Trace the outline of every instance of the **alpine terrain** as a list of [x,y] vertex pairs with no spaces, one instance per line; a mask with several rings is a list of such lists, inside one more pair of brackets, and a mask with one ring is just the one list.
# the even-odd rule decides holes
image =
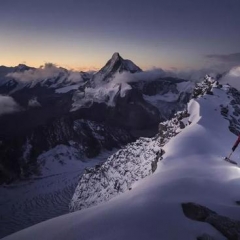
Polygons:
[[[152,154],[160,150],[157,142],[153,143],[150,137],[155,136],[158,130],[159,123],[172,118],[176,112],[185,109],[193,91],[194,83],[185,79],[162,75],[150,77],[130,60],[123,59],[118,53],[114,53],[112,57],[101,70],[94,73],[72,71],[50,64],[38,68],[34,68],[21,64],[16,67],[0,67],[0,130],[0,238],[40,222],[69,212],[69,203],[71,211],[78,209],[81,204],[87,207],[103,201],[101,196],[95,200],[87,200],[80,204],[78,200],[74,200],[80,190],[77,186],[80,177],[82,182],[87,177],[86,173],[82,178],[85,167],[93,177],[89,184],[96,184],[93,180],[98,174],[91,166],[102,171],[102,163],[106,161],[106,166],[117,158],[124,158],[128,151],[124,147],[131,148],[133,156],[145,154],[151,154],[146,164],[147,170],[153,158]],[[139,159],[134,162],[128,162],[137,172],[134,180],[125,180],[130,182],[122,186],[121,181],[112,183],[120,191],[126,191],[134,181],[148,175],[148,170],[140,177],[141,169],[137,169]],[[116,195],[109,187],[109,193],[104,197],[106,201]],[[149,150],[139,150],[138,145],[143,145]],[[122,171],[126,168],[122,165],[116,171]],[[155,150],[151,149],[151,141],[155,146]],[[90,192],[96,189],[88,186]],[[132,171],[130,166],[125,170]],[[122,152],[117,152],[120,148]]]
[[[173,118],[159,124],[158,132],[152,137],[142,137],[117,151],[104,162],[93,167],[85,169],[84,174],[80,177],[76,188],[69,206],[72,213],[55,218],[41,223],[4,238],[8,240],[21,239],[117,239],[240,239],[239,200],[240,171],[239,167],[223,160],[228,155],[240,129],[240,92],[229,85],[216,81],[212,76],[206,76],[202,83],[197,83],[185,110],[177,112]],[[236,162],[240,164],[237,149],[232,156]]]

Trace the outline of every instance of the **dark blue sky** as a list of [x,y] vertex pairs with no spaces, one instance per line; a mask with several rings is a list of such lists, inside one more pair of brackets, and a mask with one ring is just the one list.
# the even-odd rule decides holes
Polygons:
[[[30,65],[39,65],[45,62],[51,62],[72,68],[100,68],[114,52],[118,51],[125,58],[130,58],[142,68],[160,67],[165,68],[192,68],[207,67],[212,64],[224,63],[232,65],[240,63],[240,16],[240,0],[139,0],[116,0],[26,0],[2,0],[0,7],[0,65],[15,65],[20,62],[25,62]],[[234,62],[230,54],[235,54]]]

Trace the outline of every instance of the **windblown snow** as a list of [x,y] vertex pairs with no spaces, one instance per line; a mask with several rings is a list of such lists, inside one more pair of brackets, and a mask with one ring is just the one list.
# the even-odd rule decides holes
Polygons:
[[[234,112],[234,118],[238,123],[240,114],[236,112],[232,100],[237,101],[230,88],[226,85],[218,85],[212,79],[205,80],[206,90],[201,86],[202,92],[195,95],[188,105],[188,117],[183,119],[184,126],[175,128],[174,134],[170,132],[171,136],[166,137],[167,131],[160,132],[154,139],[148,139],[150,145],[163,141],[163,146],[158,148],[165,151],[162,160],[158,162],[156,171],[143,179],[131,183],[131,191],[128,187],[123,190],[126,192],[106,202],[93,207],[62,216],[31,227],[5,238],[6,240],[23,239],[89,239],[102,239],[106,240],[119,239],[195,239],[200,235],[204,233],[210,234],[215,239],[225,239],[220,233],[211,226],[201,222],[193,221],[185,217],[180,205],[185,202],[195,202],[208,207],[223,215],[239,221],[240,209],[234,202],[240,199],[239,191],[240,183],[240,169],[222,159],[229,153],[232,145],[236,139],[235,135],[229,131],[229,122]],[[138,167],[129,168],[135,172],[137,168],[144,169],[146,160],[143,153],[139,150],[140,155],[131,154],[125,164],[137,163]],[[110,181],[118,176],[113,170],[108,177]],[[240,163],[237,150],[234,154],[234,160]],[[223,106],[228,106],[229,111],[223,115]],[[139,148],[143,150],[143,145],[139,143]],[[134,176],[131,171],[128,176]],[[124,158],[116,159],[120,161]],[[91,194],[91,188],[88,193]]]

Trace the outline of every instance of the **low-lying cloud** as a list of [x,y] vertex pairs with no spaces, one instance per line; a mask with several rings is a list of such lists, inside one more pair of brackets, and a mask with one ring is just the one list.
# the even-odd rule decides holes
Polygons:
[[39,68],[26,70],[22,72],[15,72],[7,74],[7,77],[11,77],[18,81],[27,82],[38,80],[40,79],[44,79],[52,77],[57,76],[63,71],[53,64],[49,63],[48,63]]
[[20,106],[18,105],[12,97],[8,96],[6,96],[0,95],[0,115],[8,114],[11,113],[16,112],[21,110]]
[[228,83],[229,84],[233,87],[239,90],[240,92],[240,66],[232,68],[229,72],[220,79],[220,82],[224,84]]
[[86,98],[91,99],[97,102],[101,102],[105,101],[106,96],[108,96],[108,103],[110,106],[114,105],[114,97],[120,89],[120,95],[123,97],[128,90],[131,89],[130,83],[138,82],[141,81],[145,82],[146,81],[151,81],[158,80],[160,81],[168,77],[187,80],[194,82],[198,82],[203,80],[206,74],[212,75],[213,76],[217,74],[209,69],[194,70],[184,71],[176,71],[164,70],[160,68],[155,68],[155,69],[134,73],[127,72],[117,73],[111,81],[107,82],[97,82],[96,87],[94,88],[87,88],[85,92]]
[[78,82],[83,81],[81,74],[78,72],[73,71],[69,71],[63,68],[59,67],[54,64],[50,63],[46,63],[45,65],[38,68],[37,68],[26,70],[22,72],[15,72],[7,74],[6,76],[14,79],[21,82],[26,83],[43,80],[60,76],[62,76],[68,80],[69,81],[74,82]]
[[160,80],[163,78],[169,77],[187,80],[191,81],[196,82],[202,81],[206,75],[207,74],[212,76],[216,76],[219,72],[217,70],[211,69],[207,69],[185,70],[164,70],[160,68],[155,68],[155,69],[134,73],[134,74],[126,72],[121,73],[117,74],[113,80],[111,80],[115,83],[128,83],[140,81],[147,81]]
[[[197,82],[202,80],[206,74],[213,74],[222,73],[231,67],[225,67],[213,66],[209,68],[199,69],[193,69],[179,70],[175,69],[171,70],[165,70],[160,68],[156,68],[149,70],[132,74],[127,72],[124,72],[115,76],[114,81],[116,83],[124,83],[140,81],[149,81],[167,77],[179,78]],[[27,83],[34,82],[34,84],[40,81],[61,76],[61,79],[64,80],[75,83],[79,83],[83,82],[83,79],[81,73],[76,71],[71,70],[67,70],[63,68],[59,67],[54,64],[50,63],[46,63],[45,65],[38,68],[31,69],[20,72],[7,73],[7,76],[16,80],[22,83]],[[221,59],[227,58],[228,55],[207,55],[207,57],[213,59],[217,58]],[[237,60],[240,54],[230,54],[229,58]],[[93,74],[89,74],[90,78]]]

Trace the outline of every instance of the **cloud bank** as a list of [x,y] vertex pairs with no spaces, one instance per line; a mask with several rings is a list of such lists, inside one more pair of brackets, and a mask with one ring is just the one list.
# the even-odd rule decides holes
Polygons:
[[[203,80],[206,75],[207,74],[215,77],[218,72],[211,69],[188,70],[184,71],[180,71],[174,70],[174,71],[159,69],[155,68],[155,69],[134,73],[127,72],[117,73],[112,80],[108,82],[102,81],[97,83],[95,88],[89,87],[85,89],[85,102],[93,101],[94,102],[106,102],[110,106],[114,106],[115,103],[114,98],[119,91],[122,98],[124,97],[127,91],[131,89],[130,83],[142,81],[149,81],[158,80],[160,81],[165,78],[169,77],[187,80],[194,82],[198,82]],[[80,103],[84,105],[83,97],[81,92],[76,92],[74,99],[75,103],[78,108]]]
[[11,113],[16,112],[21,110],[20,107],[15,101],[12,97],[8,96],[6,96],[0,95],[0,116],[2,115]]
[[54,64],[50,63],[46,63],[45,65],[38,68],[26,70],[21,72],[22,71],[10,73],[6,75],[7,77],[12,78],[23,83],[36,82],[47,79],[61,76],[66,79],[70,82],[78,82],[83,81],[82,77],[80,73],[81,72],[76,72],[71,70],[69,71],[63,68],[59,67]]
[[10,77],[22,82],[29,82],[41,79],[44,79],[52,77],[57,77],[59,74],[60,73],[64,71],[62,70],[55,65],[50,63],[48,63],[39,68],[26,70],[21,72],[15,72],[7,74],[7,77]]
[[[193,69],[179,70],[175,69],[171,70],[166,70],[159,68],[155,68],[141,72],[133,74],[126,72],[124,72],[115,76],[114,82],[118,83],[129,82],[152,80],[155,80],[159,78],[169,77],[178,78],[184,79],[192,81],[197,82],[202,80],[206,74],[213,74],[222,73],[227,70],[231,69],[231,66],[222,66],[223,64],[212,66],[208,68],[200,69]],[[45,65],[38,68],[15,72],[9,73],[5,76],[12,78],[21,83],[26,84],[32,82],[34,86],[38,81],[43,81],[52,78],[61,77],[61,80],[75,83],[79,83],[83,82],[83,75],[91,78],[94,73],[83,73],[72,70],[67,70],[56,65],[51,63],[46,63]],[[210,59],[232,59],[232,60],[240,58],[240,53],[225,55],[207,55],[206,57]]]
[[147,81],[160,80],[163,78],[169,77],[187,80],[191,81],[196,82],[202,81],[206,75],[206,74],[210,75],[214,77],[215,76],[219,73],[219,71],[214,69],[207,69],[183,70],[164,70],[160,68],[156,68],[154,69],[153,69],[141,72],[134,73],[134,74],[126,72],[120,73],[116,75],[112,82],[117,84],[120,83],[128,83],[140,81]]
[[232,69],[225,75],[220,79],[220,82],[224,84],[228,83],[229,84],[233,87],[239,90],[240,92],[240,66],[236,67],[235,67]]

